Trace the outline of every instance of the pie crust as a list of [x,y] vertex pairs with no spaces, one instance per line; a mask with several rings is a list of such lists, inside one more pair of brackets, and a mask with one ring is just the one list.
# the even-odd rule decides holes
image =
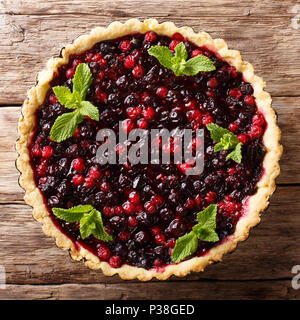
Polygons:
[[[264,80],[254,74],[254,69],[250,63],[243,61],[239,51],[229,50],[225,41],[221,39],[212,39],[210,35],[204,32],[195,33],[191,27],[176,27],[174,23],[166,22],[159,24],[157,20],[149,19],[142,22],[136,19],[130,19],[123,24],[119,22],[113,22],[106,28],[98,27],[92,30],[90,34],[81,36],[75,40],[73,44],[68,45],[62,49],[60,56],[51,58],[47,64],[47,68],[38,74],[36,85],[28,91],[28,96],[23,105],[18,127],[19,137],[16,146],[19,156],[17,160],[17,167],[21,173],[19,182],[26,192],[24,199],[27,204],[33,207],[33,217],[43,224],[43,230],[47,235],[55,238],[58,247],[70,250],[71,257],[75,260],[85,259],[86,266],[92,269],[101,269],[105,275],[110,276],[117,274],[123,279],[128,280],[136,278],[142,281],[147,281],[155,277],[160,280],[164,280],[173,275],[181,277],[185,276],[192,271],[203,271],[207,265],[222,260],[223,254],[233,251],[236,247],[238,242],[247,239],[250,228],[260,223],[260,213],[268,207],[269,198],[276,189],[275,178],[279,175],[280,171],[278,162],[282,153],[282,147],[279,143],[281,133],[276,123],[276,116],[274,111],[271,107],[271,95],[264,90],[265,84]],[[263,136],[263,142],[266,149],[266,154],[263,161],[263,173],[257,185],[257,192],[246,201],[247,213],[239,219],[234,233],[228,237],[217,246],[213,248],[204,256],[192,258],[174,265],[168,265],[158,271],[154,269],[149,270],[124,264],[119,268],[113,268],[106,262],[102,262],[93,254],[79,244],[75,244],[56,227],[52,221],[44,204],[42,196],[34,181],[33,172],[31,167],[28,148],[35,121],[34,115],[36,110],[43,102],[54,74],[60,66],[67,63],[70,55],[88,50],[96,43],[103,40],[112,39],[136,32],[145,33],[151,30],[160,35],[171,36],[177,32],[199,46],[205,45],[211,50],[217,52],[226,61],[235,67],[253,87],[258,109],[265,116],[267,127]]]

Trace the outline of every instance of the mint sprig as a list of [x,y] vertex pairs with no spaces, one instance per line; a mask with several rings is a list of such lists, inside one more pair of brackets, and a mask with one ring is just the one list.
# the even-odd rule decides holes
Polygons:
[[219,237],[215,230],[216,228],[216,224],[217,204],[212,204],[202,211],[197,214],[198,224],[193,227],[191,231],[187,234],[178,238],[176,242],[175,246],[172,252],[172,260],[175,264],[179,262],[196,251],[198,247],[198,240],[210,242],[214,242],[219,241]]
[[211,123],[206,125],[206,127],[210,132],[211,139],[217,142],[214,147],[214,151],[217,152],[223,150],[227,150],[234,149],[231,153],[227,155],[226,160],[232,159],[234,161],[238,163],[241,163],[242,157],[242,144],[237,137],[237,136],[230,131],[214,123]]
[[92,82],[92,74],[87,64],[81,63],[77,67],[72,81],[73,85],[73,93],[69,88],[62,86],[53,87],[53,91],[57,98],[60,104],[64,105],[66,108],[75,110],[73,112],[69,112],[57,117],[50,131],[50,137],[53,141],[60,142],[70,138],[74,133],[78,125],[84,118],[84,116],[88,116],[95,121],[99,121],[99,111],[93,104],[85,100],[87,91]]
[[81,238],[84,239],[91,235],[93,235],[97,238],[103,241],[112,241],[112,237],[105,231],[102,219],[101,213],[92,206],[90,205],[80,205],[67,209],[57,208],[53,208],[52,211],[54,215],[63,220],[72,223],[79,221],[80,230]]
[[189,76],[193,76],[201,72],[208,72],[216,70],[214,63],[209,58],[204,55],[199,55],[195,57],[188,59],[188,53],[185,46],[183,42],[180,42],[175,48],[175,52],[174,56],[167,46],[153,46],[150,48],[148,50],[149,55],[153,56],[158,60],[160,64],[169,69],[174,71],[174,74],[177,76],[185,75]]

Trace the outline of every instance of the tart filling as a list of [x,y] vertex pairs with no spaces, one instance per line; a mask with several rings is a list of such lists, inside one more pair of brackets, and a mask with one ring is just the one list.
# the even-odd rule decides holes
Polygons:
[[[266,147],[263,139],[268,123],[262,109],[258,108],[253,84],[246,80],[244,74],[227,61],[210,45],[199,46],[177,31],[166,36],[152,30],[142,33],[134,32],[112,39],[98,41],[89,49],[70,55],[67,63],[61,65],[54,74],[44,99],[36,107],[34,114],[34,124],[28,145],[28,151],[34,182],[42,196],[44,204],[54,225],[78,247],[84,248],[112,268],[117,269],[126,266],[138,267],[155,272],[165,272],[166,267],[173,265],[172,251],[178,239],[191,231],[198,222],[197,215],[211,204],[216,204],[217,210],[215,231],[219,237],[217,242],[198,240],[197,249],[185,258],[186,262],[194,258],[208,256],[213,249],[232,239],[239,221],[249,214],[249,200],[257,191],[265,173]],[[99,164],[95,156],[100,143],[95,137],[101,128],[111,128],[118,134],[120,121],[126,133],[136,128],[147,130],[156,129],[204,129],[204,171],[199,175],[187,175],[188,166],[171,163],[166,165],[146,164]],[[64,86],[72,90],[72,82],[77,66],[83,63],[91,70],[93,80],[86,93],[86,99],[99,109],[99,121],[86,117],[79,123],[72,137],[60,142],[51,141],[50,132],[57,117],[70,111],[59,102],[53,90],[54,86]],[[190,59],[202,54],[214,62],[215,70],[210,72],[200,72],[193,76],[181,75],[176,77],[173,71],[161,65],[148,51],[153,46],[167,46],[172,53],[182,41]],[[53,214],[53,208],[71,208],[80,205],[91,205],[101,213],[106,233],[111,236],[112,241],[103,241],[92,235],[82,239],[78,222],[66,222]],[[230,150],[215,151],[216,142],[212,138],[207,126],[212,122],[234,134],[242,145],[242,158],[240,163],[228,158]],[[161,147],[162,152],[173,154],[178,151],[173,140]],[[195,148],[198,140],[194,139],[190,148]],[[122,146],[118,145],[117,154],[122,153]],[[150,277],[139,276],[144,280]],[[126,275],[122,278],[133,278]],[[250,228],[246,226],[246,234]]]

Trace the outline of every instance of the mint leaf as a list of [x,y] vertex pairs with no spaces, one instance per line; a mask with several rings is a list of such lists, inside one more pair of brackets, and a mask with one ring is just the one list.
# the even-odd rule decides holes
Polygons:
[[185,46],[183,42],[180,42],[175,48],[175,54],[174,56],[167,46],[154,46],[149,49],[148,50],[149,55],[153,56],[158,59],[161,65],[173,71],[176,76],[186,75],[191,76],[196,74],[202,71],[208,72],[209,71],[214,71],[216,68],[213,62],[207,57],[203,55],[199,55],[196,57],[187,60],[188,56],[188,53]]
[[183,236],[179,237],[176,241],[176,242],[175,246],[172,252],[172,260],[175,264],[179,262],[183,259],[192,254],[197,250],[198,244],[198,240],[196,235],[192,230],[191,232]]
[[60,104],[64,105],[68,103],[72,98],[72,94],[69,88],[62,86],[55,86],[57,87],[53,87],[53,91],[58,100]]
[[193,76],[199,73],[200,72],[208,72],[216,70],[216,68],[214,64],[209,58],[201,54],[188,60],[185,65],[184,74],[189,76]]
[[101,240],[107,242],[113,240],[111,236],[106,232],[104,227],[102,217],[100,212],[90,205],[81,205],[67,209],[57,208],[53,208],[52,211],[54,215],[63,220],[72,223],[79,221],[80,230],[81,238],[84,239],[92,235]]
[[206,127],[210,132],[211,138],[216,142],[220,142],[221,138],[226,134],[231,133],[229,130],[222,127],[214,123],[210,123],[206,125]]
[[84,115],[88,116],[92,119],[96,121],[99,121],[99,113],[98,108],[96,108],[93,104],[88,101],[82,101],[80,104],[80,108],[78,109],[81,114]]
[[76,129],[78,124],[82,121],[83,117],[83,116],[77,112],[77,110],[69,113],[65,113],[58,117],[55,121],[51,129],[50,134],[50,138],[54,141],[59,142],[63,141],[72,136]]
[[173,70],[173,57],[174,57],[172,53],[167,46],[153,46],[152,47],[148,49],[148,54],[155,57],[159,62],[160,64],[169,69]]
[[175,58],[184,60],[185,61],[188,57],[188,53],[185,46],[183,42],[180,42],[175,48]]
[[99,239],[106,242],[111,241],[113,240],[111,236],[106,232],[103,224],[102,217],[100,212],[96,210],[94,210],[95,228],[94,232],[94,236]]
[[54,87],[53,91],[61,104],[70,109],[76,109],[71,113],[66,113],[58,117],[55,121],[50,132],[50,137],[53,141],[60,142],[71,137],[75,131],[78,125],[84,118],[84,116],[88,116],[95,121],[99,121],[99,110],[90,102],[84,100],[88,89],[92,82],[92,74],[88,65],[83,63],[82,63],[77,66],[72,82],[73,82],[73,93],[67,87],[58,86]]
[[73,91],[77,91],[80,95],[82,100],[84,100],[88,89],[92,82],[92,74],[88,65],[84,63],[80,63],[77,67],[72,81],[73,83]]
[[82,218],[80,220],[80,234],[82,239],[84,239],[88,237],[93,234],[96,227],[93,214],[93,210],[92,212],[88,214],[84,214]]
[[242,144],[241,142],[237,144],[234,149],[231,153],[227,155],[226,160],[232,159],[234,161],[238,163],[241,163],[242,155]]
[[215,145],[214,150],[216,152],[222,150],[228,150],[234,148],[239,142],[238,138],[232,133],[226,133],[221,137],[220,142]]
[[198,224],[193,227],[191,231],[187,234],[177,239],[175,246],[172,252],[172,259],[175,263],[179,262],[186,257],[190,255],[196,251],[198,247],[198,239],[204,241],[210,242],[214,242],[219,241],[219,237],[215,230],[216,226],[217,204],[211,204],[205,209],[197,214]]
[[218,143],[214,146],[214,151],[217,152],[223,150],[235,149],[231,152],[231,153],[227,155],[226,160],[232,159],[234,161],[238,163],[241,163],[242,155],[242,144],[237,137],[237,136],[228,130],[214,123],[211,123],[205,126],[210,132],[211,139]]
[[93,208],[92,206],[88,205],[82,205],[74,207],[73,207],[69,209],[55,208],[52,209],[52,210],[55,215],[56,216],[61,219],[71,223],[78,221],[82,218],[83,214],[88,212],[92,210]]

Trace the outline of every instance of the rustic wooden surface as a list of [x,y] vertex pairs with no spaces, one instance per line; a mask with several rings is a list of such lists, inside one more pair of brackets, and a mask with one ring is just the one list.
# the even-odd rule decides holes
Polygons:
[[[291,285],[292,267],[300,263],[300,147],[299,143],[300,127],[300,29],[292,29],[291,22],[296,14],[294,6],[297,1],[234,1],[228,0],[206,1],[191,0],[187,1],[156,0],[148,1],[68,1],[0,0],[0,177],[0,264],[6,268],[6,289],[0,289],[0,299],[163,299],[167,297],[173,299],[300,299],[300,290],[294,290]],[[16,125],[20,114],[20,106],[28,89],[34,84],[36,73],[42,69],[50,56],[58,54],[60,47],[96,26],[104,26],[115,20],[123,21],[132,17],[141,18],[154,17],[161,21],[173,21],[179,25],[188,25],[209,32],[213,37],[226,39],[230,47],[241,51],[245,60],[252,62],[258,75],[263,76],[273,97],[273,106],[279,116],[279,124],[282,130],[282,142],[285,148],[281,163],[282,172],[278,180],[278,188],[271,200],[271,205],[262,218],[262,223],[251,231],[251,237],[245,242],[240,244],[235,252],[224,257],[224,262],[208,267],[204,273],[192,274],[185,278],[172,278],[167,282],[152,281],[144,284],[134,280],[125,282],[118,277],[105,277],[100,272],[87,269],[82,262],[73,262],[67,252],[57,248],[53,239],[44,236],[40,224],[33,220],[30,207],[26,206],[23,200],[23,190],[17,185],[18,173],[15,167],[16,154],[14,146],[17,135]]]

